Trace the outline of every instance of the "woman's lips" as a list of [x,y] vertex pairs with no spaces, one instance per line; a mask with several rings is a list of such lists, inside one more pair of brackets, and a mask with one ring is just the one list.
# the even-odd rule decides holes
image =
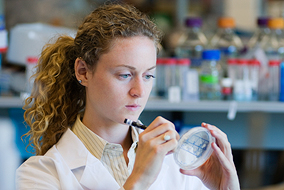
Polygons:
[[140,105],[134,104],[132,105],[126,105],[126,107],[128,110],[135,111],[139,110],[141,107]]

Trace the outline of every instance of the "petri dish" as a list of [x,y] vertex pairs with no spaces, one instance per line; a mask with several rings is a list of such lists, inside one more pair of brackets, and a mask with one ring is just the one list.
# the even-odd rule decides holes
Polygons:
[[209,158],[213,151],[212,147],[211,146],[212,142],[215,142],[215,138],[211,135],[210,131],[203,127],[194,127],[186,132],[181,138],[178,143],[177,149],[175,150],[174,155],[175,162],[180,166],[180,168],[187,170],[192,170],[199,167],[200,166]]

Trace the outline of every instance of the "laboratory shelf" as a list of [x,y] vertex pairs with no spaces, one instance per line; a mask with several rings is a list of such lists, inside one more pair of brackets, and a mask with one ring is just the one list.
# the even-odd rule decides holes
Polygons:
[[212,112],[227,112],[230,110],[235,109],[236,112],[272,112],[279,113],[283,112],[284,114],[284,102],[268,102],[263,101],[263,102],[259,101],[255,102],[247,102],[225,101],[204,101],[184,102],[172,103],[165,100],[156,99],[154,100],[149,100],[145,108],[146,111],[189,111]]
[[24,104],[24,99],[19,97],[0,97],[0,108],[22,108]]
[[[172,103],[166,100],[156,99],[150,99],[146,105],[145,111],[189,111],[212,112],[227,112],[232,109],[236,109],[236,112],[256,112],[254,111],[277,113],[284,113],[284,102],[259,102],[261,101],[253,102],[247,102],[225,101],[200,101],[184,102]],[[24,104],[24,99],[20,97],[0,97],[0,108],[22,108]]]

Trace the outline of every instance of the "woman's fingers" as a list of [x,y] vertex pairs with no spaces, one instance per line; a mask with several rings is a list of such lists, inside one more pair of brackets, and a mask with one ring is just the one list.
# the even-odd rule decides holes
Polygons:
[[[177,140],[179,140],[179,135],[175,129],[175,128],[174,124],[165,119],[161,117],[157,117],[147,128],[141,135],[142,136],[140,140],[141,140],[145,142],[148,140],[157,138],[161,143],[165,143],[164,142],[174,138]],[[160,137],[158,138],[156,137]]]
[[202,172],[199,168],[192,170],[185,170],[180,168],[180,172],[183,174],[192,176],[196,176],[196,177],[200,178],[200,177],[202,173]]
[[177,146],[177,143],[179,139],[179,135],[175,129],[175,128],[174,124],[167,120],[161,117],[157,117],[143,132],[139,134],[139,142],[144,144],[155,149],[157,151],[164,154],[168,154],[173,153]]
[[160,140],[161,140],[162,144],[163,143],[167,142],[173,139],[177,140],[178,142],[179,138],[179,133],[178,135],[177,131],[173,130],[169,130],[163,133],[156,137]]
[[211,144],[212,149],[214,150],[212,154],[208,160],[201,166],[193,170],[186,170],[180,169],[180,172],[187,175],[192,175],[196,176],[201,179],[204,184],[210,189],[239,189],[239,183],[237,174],[235,166],[233,162],[233,158],[232,154],[231,147],[226,134],[216,127],[210,124],[202,123],[202,126],[209,130],[213,137],[217,140]]
[[158,116],[147,128],[146,130],[152,130],[159,126],[164,124],[168,124],[170,128],[175,129],[175,127],[173,123],[160,116]]
[[202,123],[202,126],[208,129],[211,133],[214,138],[215,136],[216,142],[216,143],[219,147],[223,153],[227,158],[228,159],[232,162],[233,162],[233,158],[231,148],[231,146],[229,142],[226,134],[218,128],[216,126],[204,123]]
[[[212,143],[212,148],[213,148],[220,163],[227,172],[231,172],[231,171],[235,170],[235,168],[234,164],[232,164],[230,160],[228,160],[226,156],[225,156],[221,150],[216,144],[217,143]],[[233,169],[232,167],[233,165]]]

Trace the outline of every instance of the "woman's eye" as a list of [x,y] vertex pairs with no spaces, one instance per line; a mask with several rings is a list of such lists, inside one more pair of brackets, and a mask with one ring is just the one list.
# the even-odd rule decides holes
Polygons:
[[145,79],[155,78],[155,76],[153,75],[145,75]]
[[120,74],[119,76],[120,78],[127,79],[128,77],[132,77],[131,76],[130,74]]

